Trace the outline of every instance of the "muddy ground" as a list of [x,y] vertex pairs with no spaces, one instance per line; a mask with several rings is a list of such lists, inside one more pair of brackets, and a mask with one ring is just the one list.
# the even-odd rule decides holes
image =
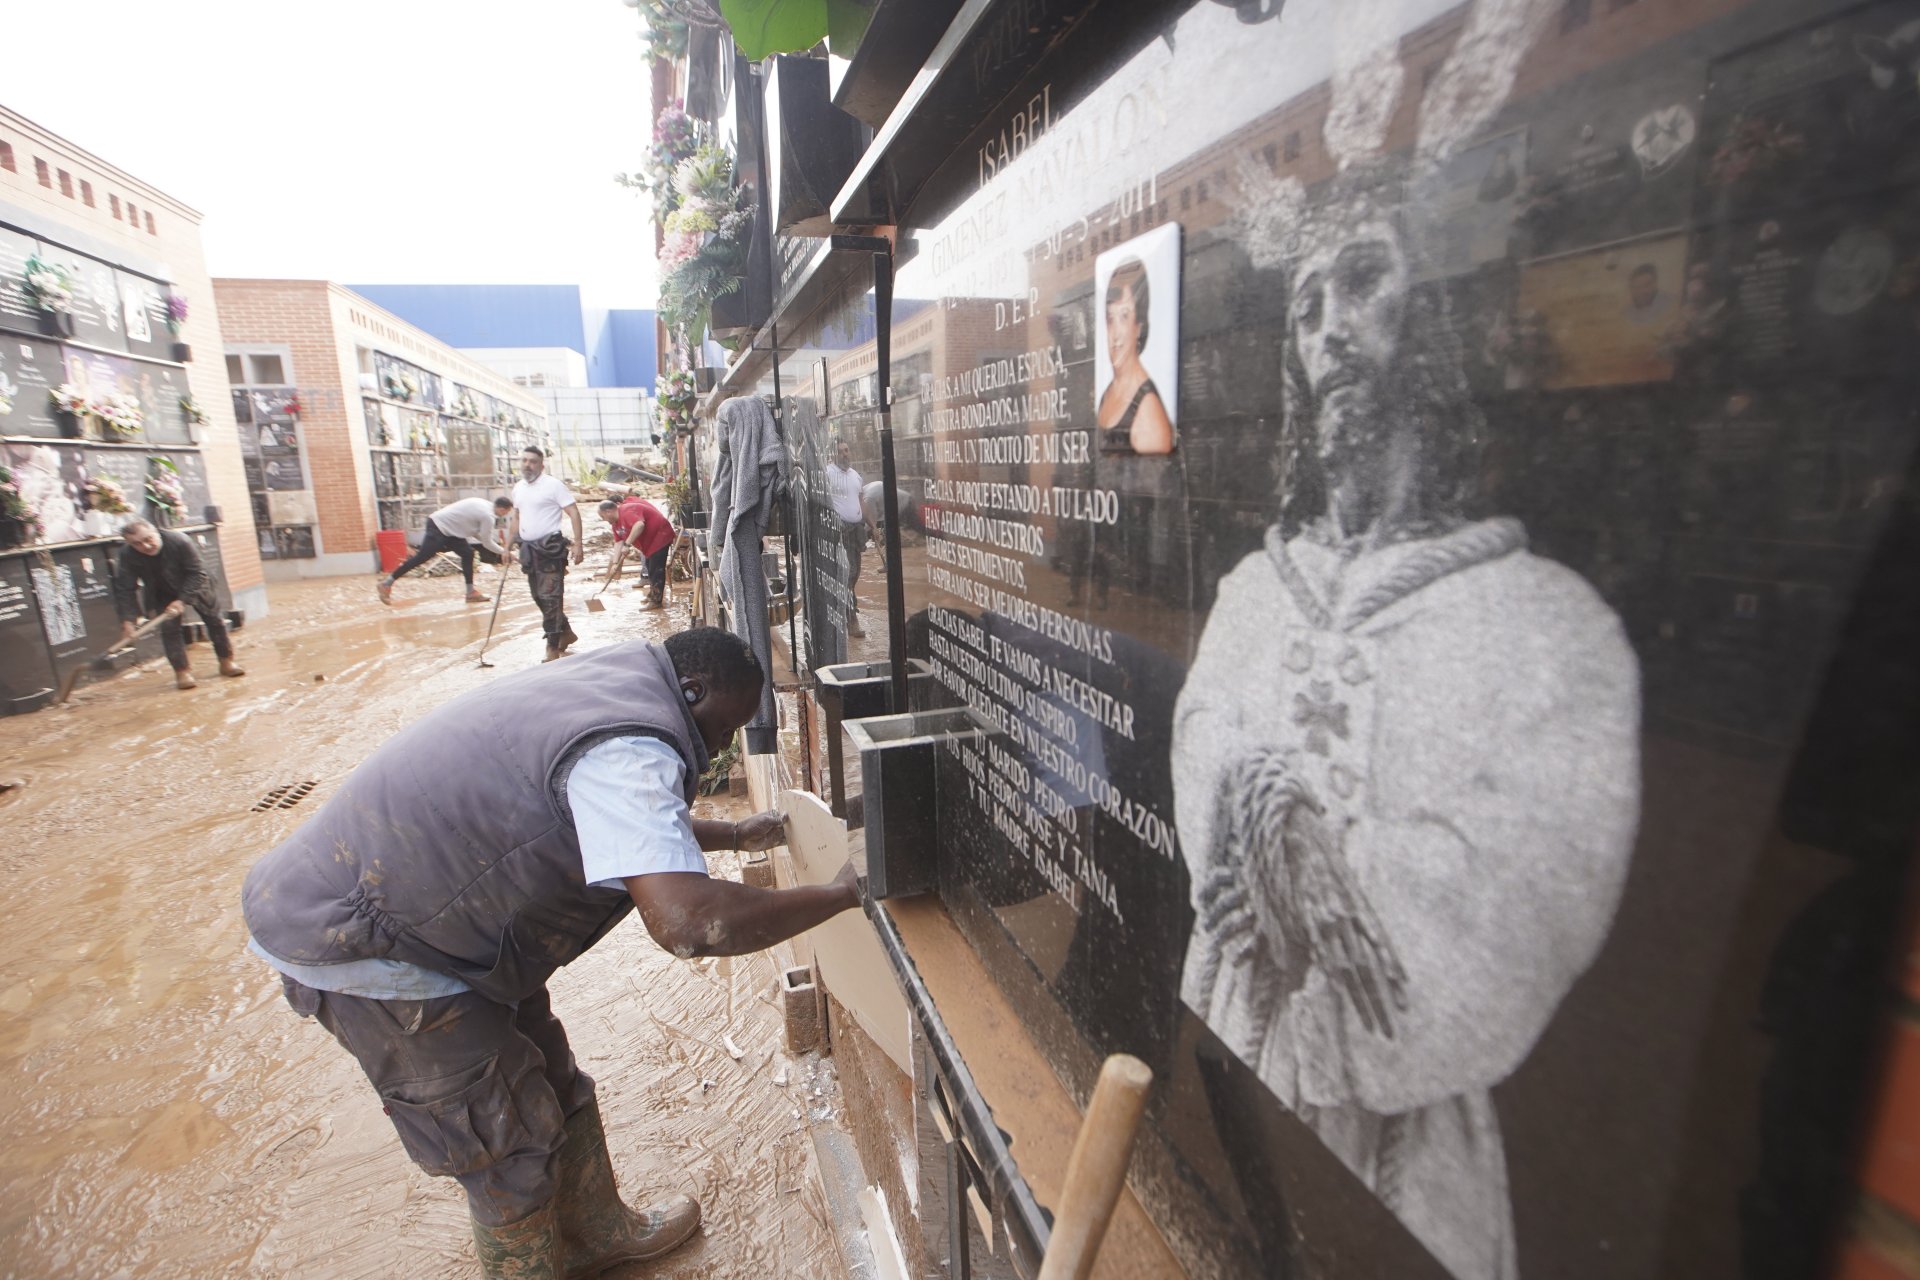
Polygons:
[[[236,635],[245,678],[221,680],[204,645],[192,650],[202,687],[178,693],[160,662],[84,685],[71,707],[0,720],[0,779],[25,783],[0,795],[0,875],[9,889],[0,940],[0,1275],[26,1277],[464,1277],[477,1275],[460,1190],[411,1166],[358,1068],[319,1026],[288,1011],[273,973],[245,952],[238,891],[248,865],[305,817],[375,745],[425,710],[542,657],[537,615],[517,574],[510,579],[488,671],[475,664],[489,608],[461,603],[458,576],[402,580],[393,610],[378,605],[369,578],[274,586],[271,614]],[[707,1213],[702,1235],[666,1260],[609,1273],[621,1277],[825,1277],[839,1274],[807,1123],[831,1123],[832,1092],[819,1067],[784,1054],[771,959],[734,964],[732,1036],[746,1056],[736,1063],[726,1051],[728,984],[717,972],[667,957],[632,918],[551,984],[581,1064],[598,1079],[617,1171],[630,1199],[681,1191],[698,1195]],[[588,577],[575,569],[568,590],[582,649],[684,626],[685,610],[649,615],[632,566],[598,615],[582,608]],[[252,810],[273,789],[311,781],[317,788],[291,809]]]

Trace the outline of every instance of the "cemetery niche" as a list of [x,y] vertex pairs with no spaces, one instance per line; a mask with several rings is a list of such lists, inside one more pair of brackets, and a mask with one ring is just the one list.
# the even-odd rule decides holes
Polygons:
[[[831,234],[775,236],[782,273],[771,318],[742,342],[703,411],[742,393],[773,400],[792,461],[797,650],[821,715],[801,722],[819,791],[875,851],[930,832],[931,872],[884,857],[878,920],[925,888],[1079,1104],[1107,1054],[1136,1054],[1156,1077],[1129,1185],[1187,1275],[1460,1277],[1815,1274],[1845,1228],[1897,964],[1916,818],[1915,337],[1920,330],[1920,2],[1506,3],[965,5],[912,78],[832,64],[831,94],[877,131],[830,203]],[[906,805],[872,793],[891,769]]]

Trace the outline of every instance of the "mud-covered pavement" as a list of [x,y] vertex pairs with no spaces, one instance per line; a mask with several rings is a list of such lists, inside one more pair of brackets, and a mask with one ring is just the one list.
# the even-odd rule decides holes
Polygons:
[[[247,866],[316,807],[377,743],[425,710],[497,676],[538,664],[543,646],[523,577],[512,575],[487,671],[476,665],[489,607],[461,603],[458,577],[403,579],[392,610],[376,602],[370,577],[274,587],[272,616],[236,634],[244,679],[220,680],[204,644],[191,650],[202,687],[177,693],[162,662],[83,685],[72,706],[0,721],[0,779],[25,782],[0,794],[0,876],[7,888],[0,945],[0,1276],[475,1277],[461,1192],[413,1168],[355,1063],[314,1023],[287,1010],[275,974],[245,952],[238,891]],[[808,1062],[788,1062],[772,997],[775,964],[765,956],[734,964],[732,1035],[745,1059],[726,1053],[728,988],[716,969],[672,960],[632,917],[551,985],[581,1064],[598,1079],[618,1176],[630,1200],[686,1190],[705,1206],[703,1233],[665,1261],[610,1272],[617,1277],[824,1277],[838,1274],[804,1113],[825,1114]],[[684,624],[684,607],[649,615],[632,565],[596,615],[583,608],[596,556],[568,577],[570,613],[583,650]],[[251,811],[274,788],[311,781],[317,788],[294,808]]]

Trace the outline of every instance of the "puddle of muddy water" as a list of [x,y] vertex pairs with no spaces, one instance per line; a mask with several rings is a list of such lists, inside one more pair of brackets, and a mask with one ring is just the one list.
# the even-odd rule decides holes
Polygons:
[[[4,794],[0,870],[13,890],[0,947],[0,1112],[0,1237],[10,1244],[0,1275],[390,1277],[426,1280],[476,1275],[459,1189],[413,1169],[358,1069],[318,1026],[290,1014],[270,971],[244,953],[238,886],[250,863],[306,816],[371,747],[433,705],[540,660],[538,616],[515,576],[483,671],[476,664],[490,606],[466,605],[444,581],[422,583],[409,609],[384,610],[362,579],[276,585],[273,614],[236,635],[246,678],[219,680],[203,647],[193,650],[202,687],[176,692],[161,665],[132,670],[84,687],[71,707],[0,721],[0,779],[29,781]],[[785,1061],[779,1012],[756,994],[773,983],[770,961],[735,964],[732,1025],[720,978],[663,954],[632,919],[553,981],[553,998],[583,1066],[598,1080],[617,1170],[630,1199],[691,1191],[707,1210],[702,1235],[666,1260],[611,1273],[623,1277],[829,1277],[838,1273],[798,1093],[802,1065]],[[614,587],[605,613],[571,612],[582,650],[683,624],[639,609],[644,593]],[[292,809],[250,810],[272,788],[312,779],[317,789]],[[746,1054],[736,1063],[723,1048],[728,1033]]]

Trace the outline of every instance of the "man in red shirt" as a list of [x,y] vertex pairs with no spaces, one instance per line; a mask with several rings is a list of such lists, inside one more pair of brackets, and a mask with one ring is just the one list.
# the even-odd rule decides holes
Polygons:
[[629,497],[623,501],[605,500],[598,507],[602,518],[612,525],[617,548],[610,574],[617,575],[629,550],[636,550],[644,557],[649,581],[649,608],[657,608],[663,606],[668,555],[676,534],[668,518],[652,503],[637,497]]

